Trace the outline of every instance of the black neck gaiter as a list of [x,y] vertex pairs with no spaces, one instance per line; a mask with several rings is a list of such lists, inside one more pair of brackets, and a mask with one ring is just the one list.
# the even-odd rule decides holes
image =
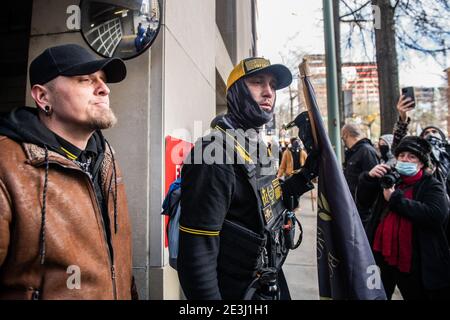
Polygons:
[[240,128],[244,130],[253,129],[258,131],[262,126],[270,121],[273,118],[274,106],[270,112],[264,111],[253,98],[248,88],[243,79],[241,79],[234,83],[228,91],[227,96],[227,102],[228,112],[225,117],[232,123],[235,128]]

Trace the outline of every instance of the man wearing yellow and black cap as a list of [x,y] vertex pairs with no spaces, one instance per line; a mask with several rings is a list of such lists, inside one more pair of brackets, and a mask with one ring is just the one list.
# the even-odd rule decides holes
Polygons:
[[298,235],[294,237],[295,227],[298,222],[290,211],[296,206],[298,197],[313,187],[309,180],[316,175],[310,160],[305,169],[284,183],[277,179],[273,157],[259,135],[261,127],[272,119],[276,100],[276,90],[284,88],[292,82],[292,74],[284,65],[271,65],[268,60],[261,58],[250,58],[242,61],[232,70],[227,82],[227,99],[228,113],[214,120],[212,133],[198,141],[186,159],[182,171],[179,255],[177,266],[181,284],[187,299],[290,299],[289,291],[281,268],[289,250],[296,247]]

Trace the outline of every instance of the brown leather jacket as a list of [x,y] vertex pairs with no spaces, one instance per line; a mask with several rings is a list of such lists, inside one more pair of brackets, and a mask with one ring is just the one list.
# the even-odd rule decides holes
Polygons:
[[112,261],[105,234],[101,213],[91,180],[75,163],[54,152],[48,151],[49,166],[47,183],[45,219],[45,260],[42,266],[40,249],[43,195],[45,179],[45,149],[32,144],[19,144],[5,136],[0,136],[0,299],[130,299],[132,283],[132,263],[131,230],[123,181],[117,166],[117,234],[114,230],[114,197],[115,185],[113,175],[113,159],[110,150],[106,151],[101,170],[104,194],[108,205],[111,224],[111,239],[115,262]]

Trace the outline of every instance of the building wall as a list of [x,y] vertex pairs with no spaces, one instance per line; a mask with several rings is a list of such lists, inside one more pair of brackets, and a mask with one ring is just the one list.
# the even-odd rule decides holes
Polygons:
[[3,4],[2,10],[0,10],[0,25],[1,23],[0,34],[3,45],[0,51],[0,114],[6,112],[18,106],[23,106],[25,103],[26,83],[28,55],[29,33],[31,21],[32,0],[23,0],[19,2],[8,2]]
[[253,0],[239,0],[236,4],[236,33],[237,37],[236,42],[237,42],[236,47],[237,62],[244,57],[252,56],[256,54],[255,49],[256,47],[254,43],[252,11],[252,4]]
[[[104,132],[115,150],[124,175],[133,230],[133,262],[136,281],[141,299],[182,299],[176,272],[168,266],[168,252],[164,245],[165,225],[160,213],[165,187],[165,138],[169,135],[192,142],[204,133],[218,109],[224,110],[225,88],[226,79],[233,66],[235,59],[239,60],[251,55],[254,44],[250,33],[254,30],[251,6],[252,0],[239,0],[235,10],[231,8],[226,12],[237,12],[234,44],[234,60],[230,55],[226,43],[216,23],[216,0],[211,0],[162,0],[161,30],[151,49],[138,57],[125,62],[128,70],[127,78],[120,84],[111,84],[111,106],[119,120],[118,126]],[[67,30],[66,21],[69,16],[66,12],[68,5],[77,5],[79,1],[67,0],[34,0],[33,5],[28,64],[47,47],[65,43],[76,43],[88,48],[79,32]],[[34,105],[31,97],[27,92],[27,105]]]

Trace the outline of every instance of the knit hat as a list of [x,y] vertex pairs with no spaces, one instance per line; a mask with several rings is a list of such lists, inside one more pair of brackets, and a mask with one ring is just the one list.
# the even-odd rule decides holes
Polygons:
[[393,135],[391,134],[387,134],[380,136],[380,139],[385,141],[388,145],[390,147],[392,146],[393,140]]
[[425,139],[415,136],[405,136],[400,142],[394,151],[396,158],[402,152],[408,151],[412,153],[417,156],[422,163],[427,167],[429,166],[430,162],[431,145]]
[[446,136],[445,135],[442,131],[442,130],[435,126],[428,126],[426,127],[425,127],[422,131],[420,135],[421,138],[424,138],[424,135],[427,130],[433,128],[431,129],[435,129],[439,134],[443,142],[444,141],[446,140]]

